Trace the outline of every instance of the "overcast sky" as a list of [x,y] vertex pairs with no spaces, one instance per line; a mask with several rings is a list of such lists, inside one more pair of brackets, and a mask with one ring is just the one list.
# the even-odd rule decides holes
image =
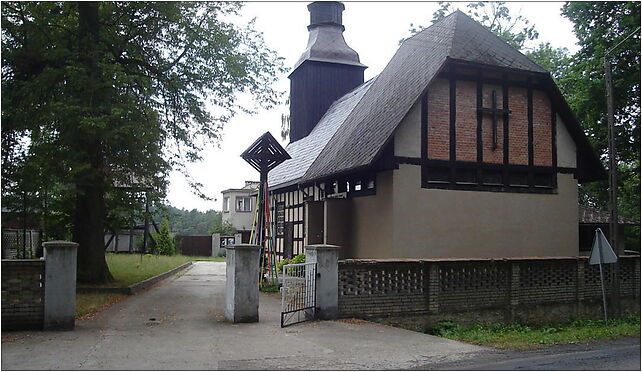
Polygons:
[[[226,125],[219,147],[210,146],[202,153],[204,160],[187,168],[194,180],[203,184],[205,194],[217,200],[205,201],[192,194],[183,176],[175,172],[171,174],[168,201],[172,205],[179,208],[205,210],[213,209],[221,210],[221,190],[242,187],[245,180],[258,180],[258,173],[238,156],[257,138],[268,130],[285,146],[288,141],[282,141],[280,136],[281,114],[288,112],[284,105],[270,110],[264,110],[253,116],[239,114]],[[433,13],[438,7],[437,2],[344,2],[343,22],[345,26],[344,36],[349,46],[359,53],[361,62],[369,67],[364,73],[366,80],[381,72],[397,50],[399,40],[409,35],[410,24],[429,25]],[[267,45],[285,59],[285,64],[289,69],[297,61],[307,45],[309,17],[307,2],[251,2],[244,6],[239,24],[243,24],[256,17],[256,30],[263,32]],[[572,23],[560,15],[563,2],[512,2],[507,5],[513,15],[521,14],[536,25],[539,35],[537,42],[550,42],[553,47],[566,47],[572,52],[577,51],[576,40],[572,28]],[[289,81],[285,73],[276,85],[277,90],[288,91]],[[466,3],[456,3],[464,12]]]

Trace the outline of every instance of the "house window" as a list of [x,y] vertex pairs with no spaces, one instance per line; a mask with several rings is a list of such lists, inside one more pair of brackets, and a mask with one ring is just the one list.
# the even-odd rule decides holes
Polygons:
[[229,197],[224,197],[223,200],[223,210],[224,212],[228,212],[229,210]]
[[252,208],[251,207],[251,198],[249,197],[236,197],[236,211],[239,212],[250,212]]

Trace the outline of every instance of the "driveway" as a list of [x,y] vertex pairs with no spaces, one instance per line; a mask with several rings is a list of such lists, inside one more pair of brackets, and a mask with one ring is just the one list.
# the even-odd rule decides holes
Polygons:
[[145,292],[132,296],[89,319],[78,321],[74,332],[25,332],[3,333],[3,339],[17,339],[2,343],[2,369],[55,370],[92,369],[127,370],[177,370],[240,369],[244,370],[307,369],[408,369],[435,363],[455,362],[490,349],[372,323],[352,321],[318,321],[280,328],[280,307],[279,296],[275,294],[262,294],[260,298],[260,322],[251,324],[232,324],[224,320],[225,263],[197,262],[187,272],[169,279]]

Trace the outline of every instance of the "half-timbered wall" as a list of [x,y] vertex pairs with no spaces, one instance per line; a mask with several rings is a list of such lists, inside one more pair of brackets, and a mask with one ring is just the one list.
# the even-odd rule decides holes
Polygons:
[[278,190],[271,193],[271,213],[270,220],[273,224],[276,237],[276,251],[280,258],[289,258],[304,253],[305,235],[305,228],[304,224],[306,211],[305,204],[306,201],[319,201],[322,197],[322,189],[316,186],[312,185],[301,189],[293,188],[287,188],[283,190]]

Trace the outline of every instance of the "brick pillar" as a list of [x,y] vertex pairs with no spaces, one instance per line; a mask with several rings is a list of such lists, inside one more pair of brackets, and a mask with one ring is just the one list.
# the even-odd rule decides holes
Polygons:
[[305,247],[306,263],[317,262],[316,297],[317,317],[320,319],[336,319],[338,315],[338,258],[340,247],[333,245],[309,245]]
[[427,271],[428,279],[428,313],[434,314],[439,312],[439,297],[438,299],[439,291],[439,268],[437,263],[430,263]]
[[520,280],[520,266],[519,262],[510,262],[510,272],[509,297],[509,321],[512,322],[515,320],[515,313],[516,309],[519,304],[519,300],[520,286],[519,288]]
[[73,330],[75,326],[76,275],[77,265],[77,255],[78,243],[63,241],[51,241],[43,243],[46,254],[45,271],[44,322],[43,328],[46,330]]
[[585,293],[585,287],[584,289],[585,281],[585,266],[586,260],[577,258],[579,259],[576,260],[577,264],[576,270],[577,270],[576,295],[576,301],[575,312],[574,316],[577,318],[584,316],[583,306],[583,302]]
[[227,320],[236,323],[250,323],[259,321],[259,283],[260,247],[256,245],[244,244],[240,244],[226,247],[226,274],[225,315]]

